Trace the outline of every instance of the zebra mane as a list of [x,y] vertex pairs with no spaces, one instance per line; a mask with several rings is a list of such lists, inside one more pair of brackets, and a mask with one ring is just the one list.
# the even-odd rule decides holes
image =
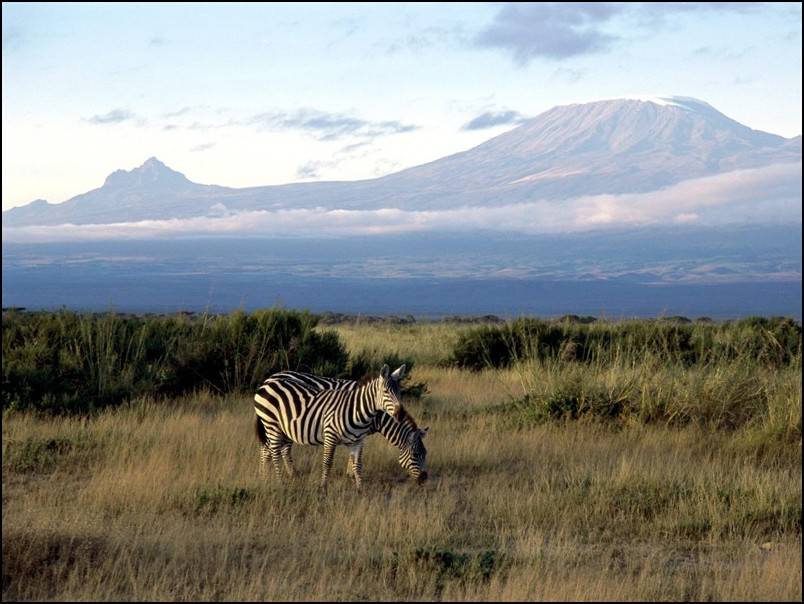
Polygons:
[[418,430],[418,427],[414,419],[407,411],[403,405],[400,405],[397,421],[402,424],[406,424],[410,426],[414,430]]
[[358,380],[358,386],[364,386],[369,383],[378,378],[378,375],[375,375],[371,372],[369,372],[364,375]]

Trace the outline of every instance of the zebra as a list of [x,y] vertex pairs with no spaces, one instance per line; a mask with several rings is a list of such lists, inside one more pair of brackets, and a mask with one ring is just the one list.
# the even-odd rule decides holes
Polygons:
[[282,477],[278,458],[281,454],[289,474],[294,475],[290,450],[293,442],[324,446],[321,488],[326,489],[335,447],[340,443],[350,447],[357,460],[354,466],[356,484],[359,490],[361,483],[360,453],[363,439],[371,433],[374,416],[385,411],[396,422],[402,409],[398,395],[398,382],[404,374],[404,365],[391,374],[388,366],[384,365],[378,378],[364,380],[349,389],[314,389],[300,380],[274,379],[270,376],[258,390],[254,397],[256,414],[260,421],[256,425],[258,437],[263,444],[261,455],[261,466],[265,466],[268,456],[272,460],[277,478]]
[[[396,422],[387,413],[380,413],[374,416],[371,432],[379,432],[393,445],[399,449],[399,464],[419,485],[427,479],[426,462],[427,451],[422,441],[428,431],[427,427],[420,429],[411,415],[402,407],[400,416]],[[284,371],[271,376],[271,379],[294,380],[314,389],[327,389],[352,390],[358,386],[358,381],[326,377],[295,371]],[[347,463],[347,476],[355,477],[354,466],[359,464],[362,469],[362,443],[357,451],[351,451]],[[270,454],[267,445],[262,445],[261,449],[265,456],[260,459],[264,463]],[[400,399],[399,384],[402,378],[398,380],[394,379],[392,385],[396,390],[396,396]],[[392,375],[397,375],[398,370]]]

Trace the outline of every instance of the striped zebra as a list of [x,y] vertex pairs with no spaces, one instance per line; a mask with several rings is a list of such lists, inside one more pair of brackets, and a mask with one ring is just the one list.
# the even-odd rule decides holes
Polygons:
[[[374,416],[371,432],[379,432],[393,445],[399,449],[399,464],[410,476],[420,484],[427,479],[426,462],[427,451],[422,441],[429,428],[420,429],[411,415],[403,406],[397,422],[386,413],[380,413]],[[321,390],[326,389],[352,390],[358,386],[358,381],[326,377],[295,371],[284,371],[271,376],[271,379],[295,380],[310,388]],[[347,476],[355,476],[354,467],[359,466],[362,470],[362,443],[357,451],[351,451],[347,463]],[[261,460],[267,461],[270,454],[267,445],[262,445]],[[400,398],[399,387],[400,380],[394,380],[397,398]]]
[[[281,477],[279,458],[281,454],[289,474],[294,474],[290,450],[292,443],[324,445],[321,487],[326,488],[335,448],[339,443],[349,446],[359,462],[363,439],[371,433],[375,415],[385,412],[396,421],[402,408],[399,399],[398,382],[404,374],[404,365],[392,374],[385,364],[378,378],[362,380],[357,386],[344,389],[315,389],[301,380],[275,379],[269,377],[255,394],[255,411],[260,422],[256,425],[258,437],[262,443],[261,466],[265,466],[268,456],[272,460],[277,478]],[[361,485],[360,466],[358,462],[354,468],[357,487]]]

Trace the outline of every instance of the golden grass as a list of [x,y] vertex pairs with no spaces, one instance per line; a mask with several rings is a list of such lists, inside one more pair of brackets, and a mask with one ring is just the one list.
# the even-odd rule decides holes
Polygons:
[[426,439],[430,480],[422,488],[404,480],[393,450],[380,436],[371,436],[366,445],[364,493],[357,493],[345,476],[346,451],[338,450],[329,493],[322,497],[317,488],[322,450],[297,446],[294,451],[299,478],[282,484],[259,478],[257,448],[251,429],[253,413],[250,398],[198,396],[162,403],[140,402],[85,420],[5,413],[3,424],[3,599],[108,600],[307,600],[326,599],[559,600],[722,599],[802,600],[801,453],[799,444],[788,444],[771,457],[735,447],[742,433],[643,426],[616,429],[592,422],[546,423],[512,431],[496,407],[532,387],[518,370],[478,373],[418,366],[413,379],[428,381],[432,394],[408,406],[421,425],[431,426]]
[[427,365],[435,365],[450,357],[454,346],[460,335],[477,326],[469,324],[465,325],[448,323],[415,323],[407,325],[346,323],[337,325],[317,327],[321,331],[336,331],[352,356],[365,352],[374,354],[378,357],[394,354],[412,359],[418,366]]

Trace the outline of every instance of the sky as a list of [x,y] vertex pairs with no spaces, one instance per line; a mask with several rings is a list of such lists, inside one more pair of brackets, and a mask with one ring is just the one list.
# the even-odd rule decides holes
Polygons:
[[667,3],[275,4],[46,4],[5,2],[2,6],[2,206],[4,210],[40,198],[56,203],[102,185],[106,176],[117,169],[132,169],[154,155],[195,182],[240,187],[304,181],[372,178],[468,149],[556,105],[622,97],[676,95],[698,97],[747,126],[789,137],[802,134],[801,3]]

